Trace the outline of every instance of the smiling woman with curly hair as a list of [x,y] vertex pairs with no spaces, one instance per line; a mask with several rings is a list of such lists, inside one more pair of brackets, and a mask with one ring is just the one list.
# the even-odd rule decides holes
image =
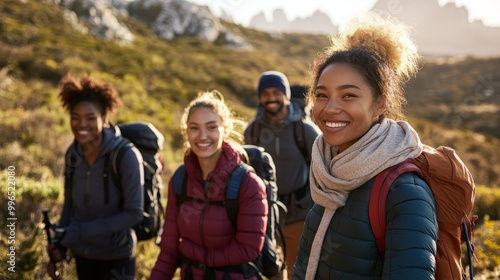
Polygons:
[[[79,279],[114,279],[115,275],[132,279],[135,277],[135,260],[134,251],[137,243],[137,239],[132,227],[140,222],[143,216],[143,187],[142,156],[135,146],[125,150],[123,158],[119,164],[120,186],[115,185],[114,180],[105,175],[108,168],[107,160],[110,153],[118,147],[122,139],[108,120],[109,114],[122,104],[118,93],[113,86],[86,75],[77,80],[69,74],[62,78],[59,84],[59,97],[70,118],[70,125],[75,141],[67,148],[64,199],[63,208],[57,230],[58,246],[49,246],[49,255],[60,255],[61,248],[69,248],[74,256]],[[50,263],[48,273],[53,274],[53,264]]]
[[433,279],[438,231],[434,198],[428,185],[416,173],[404,173],[395,180],[387,197],[387,225],[385,259],[379,252],[369,219],[369,199],[375,176],[385,169],[421,154],[423,146],[416,132],[407,122],[403,121],[402,107],[405,102],[402,86],[412,74],[416,73],[419,55],[406,26],[395,20],[374,14],[367,14],[352,23],[344,32],[332,37],[330,46],[317,58],[311,70],[311,81],[308,99],[312,104],[312,112],[315,121],[322,133],[313,144],[311,171],[311,193],[315,204],[307,216],[292,279]]

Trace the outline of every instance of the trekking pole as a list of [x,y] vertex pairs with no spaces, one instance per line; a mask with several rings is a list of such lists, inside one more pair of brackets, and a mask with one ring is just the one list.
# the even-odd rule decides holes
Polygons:
[[44,208],[43,210],[42,208],[43,217],[44,215],[43,221],[44,227],[46,234],[48,242],[50,243],[52,239],[51,237],[50,228],[52,227],[52,223],[51,225],[48,215],[49,210],[48,208]]
[[[53,243],[53,239],[51,236],[50,229],[54,227],[54,226],[50,221],[49,217],[48,216],[49,209],[45,207],[42,211],[44,217],[43,220],[44,228],[46,233],[47,239],[49,245]],[[59,278],[60,274],[60,273],[56,265],[59,261],[54,259],[50,253],[49,252],[49,257],[50,261],[49,265],[52,265],[54,269],[54,275]]]
[[469,263],[469,268],[470,280],[473,280],[474,272],[473,274],[472,257],[472,246],[470,242],[467,225],[465,221],[462,225],[464,230],[465,238],[466,242],[468,259]]

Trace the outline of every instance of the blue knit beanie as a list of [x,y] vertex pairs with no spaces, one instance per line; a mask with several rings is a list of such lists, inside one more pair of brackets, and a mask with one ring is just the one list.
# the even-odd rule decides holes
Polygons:
[[287,99],[290,100],[291,93],[290,88],[289,82],[287,78],[283,73],[276,71],[267,71],[262,73],[259,79],[258,88],[258,95],[260,99],[261,92],[265,89],[271,87],[275,87],[284,93]]

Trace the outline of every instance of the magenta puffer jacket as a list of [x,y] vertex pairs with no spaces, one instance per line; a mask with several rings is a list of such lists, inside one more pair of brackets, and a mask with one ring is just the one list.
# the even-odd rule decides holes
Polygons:
[[[181,261],[181,256],[197,263],[203,264],[209,267],[218,267],[238,265],[249,262],[257,258],[263,246],[267,221],[267,201],[264,182],[252,172],[247,175],[240,187],[237,225],[235,230],[229,219],[224,206],[186,200],[178,207],[173,188],[173,183],[171,179],[169,185],[164,230],[162,235],[161,250],[150,278],[151,280],[166,279],[172,279],[178,266],[181,265],[181,278],[185,279],[188,263]],[[232,170],[240,163],[241,159],[240,153],[227,143],[223,143],[223,152],[215,168],[208,176],[206,181],[203,180],[197,157],[192,152],[188,152],[185,157],[184,162],[188,176],[187,181],[187,196],[204,200],[208,199],[222,202],[225,198],[226,183]],[[191,264],[193,279],[202,279],[205,271]],[[216,279],[223,279],[225,271],[214,269]],[[229,276],[232,279],[245,279],[242,274],[232,272]]]

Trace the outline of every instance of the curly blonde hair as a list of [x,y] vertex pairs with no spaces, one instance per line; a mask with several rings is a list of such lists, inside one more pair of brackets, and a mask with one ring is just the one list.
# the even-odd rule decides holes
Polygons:
[[194,110],[201,108],[206,108],[210,109],[221,118],[222,124],[224,126],[225,130],[224,140],[237,144],[241,144],[243,140],[243,136],[242,132],[246,124],[243,120],[238,119],[226,103],[222,94],[216,90],[201,92],[195,97],[185,109],[180,122],[181,130],[184,140],[184,146],[189,147],[187,139],[187,124],[189,117]]
[[352,20],[347,26],[344,31],[330,38],[331,45],[323,50],[315,60],[310,69],[310,76],[308,102],[313,102],[313,94],[319,79],[324,69],[329,65],[336,63],[347,63],[354,67],[365,79],[372,89],[374,100],[386,96],[386,110],[382,117],[397,119],[404,119],[403,108],[406,103],[406,99],[404,95],[403,86],[411,77],[417,73],[420,57],[415,44],[411,38],[409,26],[389,16],[384,17],[377,13],[371,12]]

